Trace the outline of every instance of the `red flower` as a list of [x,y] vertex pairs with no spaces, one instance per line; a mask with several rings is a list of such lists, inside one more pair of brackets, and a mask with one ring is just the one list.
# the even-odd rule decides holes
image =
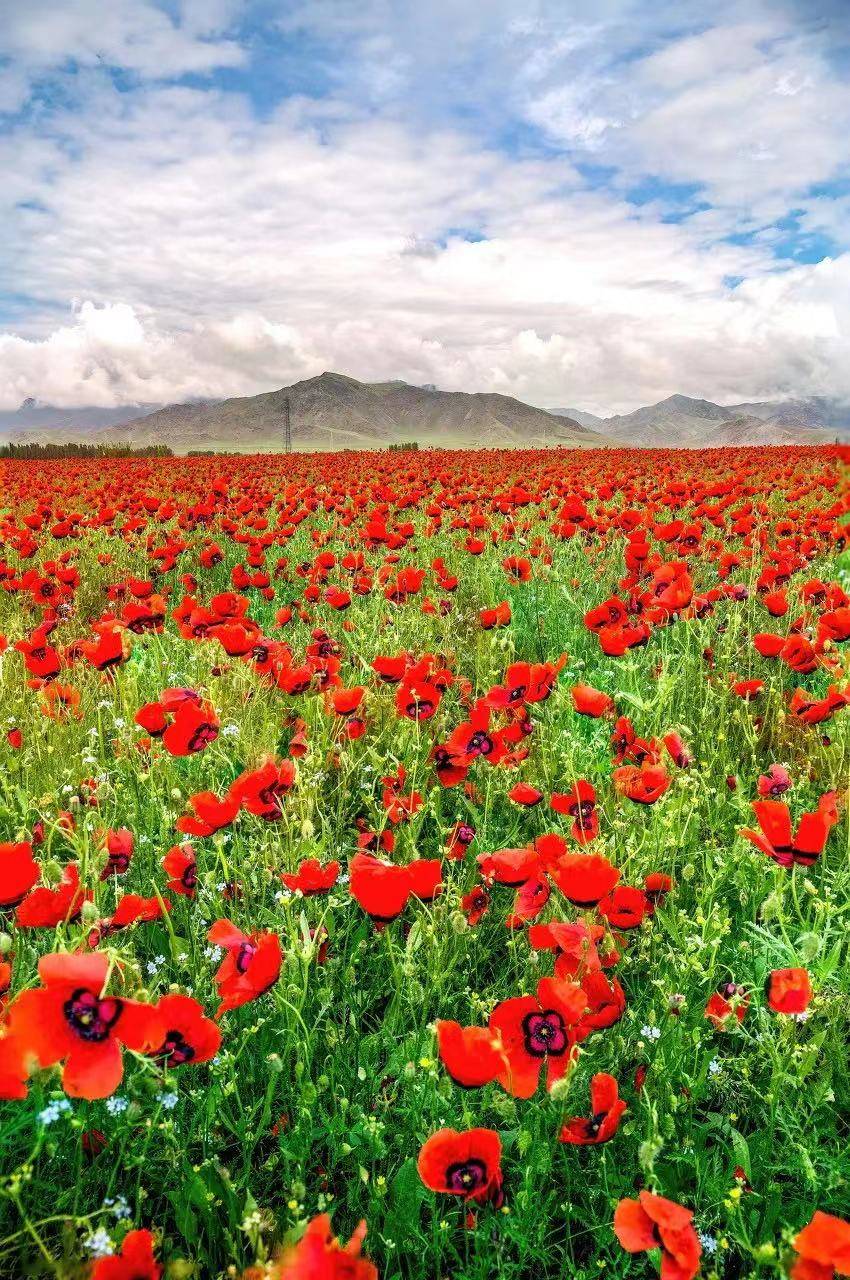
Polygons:
[[617,1131],[622,1116],[627,1109],[624,1101],[619,1098],[617,1080],[609,1074],[597,1073],[592,1078],[590,1084],[591,1118],[575,1117],[566,1122],[560,1131],[559,1140],[564,1143],[579,1145],[595,1145],[604,1143],[611,1139]]
[[484,886],[478,885],[461,898],[461,907],[470,926],[477,925],[490,908],[490,895]]
[[791,788],[792,784],[790,774],[784,766],[772,764],[766,773],[758,778],[757,787],[759,796],[763,798],[777,799]]
[[598,908],[601,915],[605,917],[613,928],[627,930],[638,927],[649,912],[649,905],[646,895],[638,888],[617,885],[613,891],[600,901]]
[[718,1031],[726,1031],[731,1020],[736,1019],[739,1024],[743,1023],[749,1004],[749,998],[745,988],[732,983],[728,983],[710,997],[705,1008],[705,1016],[714,1026]]
[[272,1280],[378,1280],[378,1271],[374,1264],[359,1254],[366,1234],[366,1221],[361,1221],[348,1243],[344,1246],[332,1235],[330,1215],[324,1214],[312,1219],[297,1245],[288,1248],[269,1274]]
[[94,1263],[91,1274],[91,1280],[159,1280],[163,1273],[163,1267],[155,1260],[153,1247],[154,1239],[152,1233],[147,1229],[129,1231],[123,1241],[120,1254],[99,1259]]
[[579,779],[568,793],[552,794],[550,802],[552,809],[556,812],[569,815],[573,818],[571,833],[573,840],[583,845],[591,842],[598,836],[599,824],[596,808],[596,793],[592,785],[584,779]]
[[453,1021],[438,1020],[436,1026],[439,1054],[441,1060],[454,1082],[466,1088],[479,1087],[494,1081],[506,1068],[507,1061],[501,1046],[500,1038],[487,1028],[475,1027],[464,1027]]
[[601,717],[614,709],[614,701],[609,695],[586,684],[579,684],[572,687],[571,693],[574,709],[580,714],[595,718]]
[[798,824],[796,835],[793,834],[789,808],[785,802],[772,800],[754,801],[752,807],[762,832],[745,829],[740,833],[780,866],[789,867],[795,864],[811,866],[823,851],[831,829],[837,819],[832,792],[827,794],[820,799],[817,812],[804,814]]
[[615,769],[612,776],[616,790],[630,800],[643,804],[654,804],[669,788],[671,780],[663,765],[652,764],[645,760],[640,766],[628,765]]
[[171,722],[162,734],[162,742],[171,755],[180,757],[199,752],[216,740],[219,732],[219,722],[215,710],[208,702],[188,698],[179,705]]
[[29,1051],[21,1036],[0,1033],[0,1100],[20,1100],[27,1096],[27,1081],[29,1070],[35,1055]]
[[221,799],[211,792],[201,792],[190,797],[188,803],[196,816],[184,816],[178,819],[176,829],[183,834],[201,837],[208,836],[229,825],[235,820],[240,808],[240,800],[230,795]]
[[18,907],[15,916],[17,925],[24,928],[44,927],[52,928],[61,923],[73,921],[79,916],[84,902],[92,899],[91,891],[81,889],[78,864],[69,862],[63,869],[60,883],[55,889],[44,887],[34,888]]
[[227,919],[220,919],[211,926],[207,936],[210,942],[225,949],[227,953],[214,977],[221,999],[215,1018],[221,1017],[224,1012],[241,1006],[262,996],[277,982],[282,962],[282,951],[279,936],[270,932],[257,932],[247,936]]
[[299,891],[306,896],[328,892],[335,884],[339,876],[340,866],[339,861],[332,861],[322,866],[318,860],[312,858],[301,861],[295,874],[281,873],[281,880],[290,891]]
[[350,892],[365,912],[374,920],[383,924],[397,917],[403,911],[412,895],[429,901],[441,889],[441,865],[439,859],[419,860],[405,866],[398,866],[365,853],[356,853],[349,864],[350,880]]
[[197,886],[197,866],[195,853],[191,845],[186,843],[172,847],[162,859],[162,866],[169,879],[167,883],[168,888],[182,896],[195,897]]
[[538,804],[543,798],[543,793],[536,788],[525,782],[517,782],[508,794],[508,798],[515,803],[527,807],[532,807]]
[[147,1052],[161,1064],[171,1069],[188,1063],[199,1064],[209,1060],[218,1052],[221,1042],[221,1032],[215,1022],[205,1016],[203,1006],[191,997],[178,994],[170,994],[161,998],[155,1008],[164,1029],[163,1038],[158,1047]]
[[620,1201],[615,1212],[614,1231],[621,1246],[630,1253],[642,1252],[661,1247],[662,1254],[661,1275],[664,1280],[691,1280],[697,1274],[702,1250],[698,1236],[692,1225],[693,1212],[669,1200],[646,1191],[640,1191],[638,1200],[625,1199]]
[[417,1165],[420,1177],[425,1186],[436,1192],[459,1196],[464,1201],[502,1203],[501,1142],[499,1136],[494,1130],[480,1128],[461,1132],[450,1129],[441,1129],[430,1137],[420,1150]]
[[133,833],[125,828],[115,830],[106,831],[106,844],[108,859],[101,875],[101,880],[106,880],[113,875],[124,874],[129,868],[134,849],[134,840]]
[[803,968],[791,968],[771,971],[767,985],[767,995],[769,1007],[775,1012],[786,1014],[799,1014],[804,1012],[808,1007],[812,998],[811,984],[807,970]]
[[587,996],[580,986],[553,978],[542,978],[538,984],[537,995],[517,997],[500,1002],[493,1011],[489,1020],[489,1030],[500,1037],[506,1058],[506,1065],[499,1074],[498,1078],[506,1090],[517,1097],[530,1098],[537,1089],[542,1066],[546,1065],[546,1084],[548,1090],[564,1075],[573,1060],[572,1050],[574,1042],[572,1031],[587,1007]]
[[793,1242],[798,1258],[790,1272],[791,1280],[831,1280],[834,1274],[850,1276],[850,1223],[817,1209],[808,1225],[799,1232]]
[[[563,853],[552,862],[542,859],[550,877],[567,899],[575,905],[582,907],[594,906],[613,889],[619,879],[620,873],[602,854]],[[542,852],[540,839],[536,845]]]
[[82,955],[57,953],[42,957],[37,968],[44,987],[22,992],[11,1005],[9,1013],[11,1031],[34,1053],[43,1067],[64,1061],[63,1086],[68,1094],[89,1099],[107,1097],[116,1089],[124,1074],[120,1043],[138,1051],[147,1051],[162,1040],[162,1027],[155,1009],[133,1000],[103,994],[110,966],[108,957],[101,953]]
[[40,874],[40,867],[34,859],[32,846],[29,842],[7,843],[0,843],[0,911],[10,910],[20,904],[39,878]]
[[279,819],[282,815],[284,798],[295,783],[295,764],[290,758],[278,763],[269,759],[256,769],[243,772],[229,788],[229,797],[249,812],[268,821]]

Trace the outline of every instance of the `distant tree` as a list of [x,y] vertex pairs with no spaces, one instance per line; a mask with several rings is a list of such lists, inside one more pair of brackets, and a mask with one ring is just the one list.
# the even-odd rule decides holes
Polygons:
[[151,445],[135,448],[129,445],[113,444],[88,445],[79,443],[68,442],[44,444],[32,443],[0,445],[0,458],[28,460],[51,460],[63,458],[117,458],[132,457],[149,458],[174,456],[172,450],[164,445]]

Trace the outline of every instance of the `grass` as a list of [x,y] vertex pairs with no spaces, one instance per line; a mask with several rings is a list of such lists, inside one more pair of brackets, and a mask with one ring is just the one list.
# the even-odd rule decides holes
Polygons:
[[[170,916],[111,935],[104,943],[130,991],[154,999],[171,989],[193,993],[211,1014],[217,1002],[207,930],[218,917],[279,933],[286,957],[279,981],[259,1000],[222,1017],[223,1045],[213,1063],[167,1073],[132,1053],[116,1098],[82,1101],[45,1123],[63,1093],[55,1069],[33,1075],[27,1100],[1,1102],[0,1275],[86,1275],[90,1236],[103,1227],[117,1243],[128,1223],[155,1229],[168,1276],[224,1276],[263,1259],[325,1209],[342,1236],[367,1219],[367,1251],[383,1276],[477,1280],[650,1275],[654,1264],[622,1252],[610,1228],[616,1202],[645,1186],[692,1208],[705,1242],[703,1274],[733,1277],[782,1271],[791,1238],[818,1208],[846,1217],[850,1209],[848,1037],[850,998],[850,830],[845,812],[814,868],[782,869],[743,840],[758,776],[776,761],[790,768],[794,815],[813,810],[823,791],[846,790],[850,767],[847,711],[823,726],[805,727],[787,713],[787,694],[800,683],[821,693],[829,682],[825,671],[801,679],[755,653],[753,633],[786,628],[768,617],[756,591],[700,620],[676,620],[620,659],[604,657],[582,614],[609,595],[623,573],[622,534],[546,541],[552,564],[536,560],[530,582],[509,582],[500,561],[523,543],[507,540],[472,558],[448,526],[426,540],[425,499],[393,515],[418,529],[400,563],[426,566],[439,554],[460,580],[447,614],[422,614],[420,596],[393,607],[377,589],[340,615],[318,602],[309,621],[274,630],[275,609],[304,588],[297,576],[269,602],[249,591],[251,617],[302,655],[313,626],[323,626],[343,645],[342,683],[368,686],[365,736],[349,743],[319,695],[292,697],[264,687],[246,661],[226,658],[218,644],[184,641],[169,618],[162,633],[134,637],[131,657],[108,679],[80,661],[65,675],[81,693],[80,718],[47,719],[12,646],[0,660],[0,726],[23,729],[23,748],[0,747],[0,840],[27,839],[37,821],[45,823],[39,855],[49,883],[74,859],[96,899],[76,924],[24,931],[8,916],[0,947],[13,961],[12,993],[35,984],[38,956],[83,944],[92,921],[110,915],[121,892],[165,893],[161,863],[190,794],[225,790],[244,767],[286,753],[293,710],[306,722],[309,747],[277,823],[242,814],[230,830],[194,842],[200,868],[197,898],[174,898]],[[506,793],[520,777],[549,794],[585,777],[598,789],[601,833],[597,846],[633,885],[655,870],[671,875],[675,888],[653,918],[630,935],[616,971],[629,1001],[623,1020],[588,1040],[565,1086],[523,1102],[494,1085],[463,1091],[438,1061],[432,1023],[442,1017],[482,1025],[497,1001],[533,991],[552,958],[532,951],[523,930],[505,929],[513,891],[495,887],[489,914],[469,928],[459,901],[479,880],[474,854],[518,846],[569,823],[546,809],[515,806]],[[511,661],[569,658],[550,699],[534,706],[530,756],[518,770],[473,766],[471,794],[437,784],[429,753],[466,715],[455,687],[427,725],[401,720],[368,666],[376,654],[436,653],[480,695],[499,682]],[[377,931],[342,882],[320,899],[282,894],[279,875],[308,857],[346,861],[355,849],[357,817],[382,831],[381,779],[402,764],[425,803],[411,822],[398,828],[394,861],[440,855],[449,829],[462,818],[477,828],[467,860],[444,863],[444,893]],[[652,807],[619,798],[611,783],[610,722],[575,715],[569,689],[580,680],[608,692],[644,738],[678,730],[695,760]],[[468,1231],[463,1206],[422,1186],[415,1164],[423,1140],[442,1126],[496,1128],[502,1139],[505,1206],[482,1208]],[[171,684],[202,690],[224,727],[214,744],[187,759],[137,751],[134,714]],[[110,583],[151,574],[144,539],[90,528],[72,545],[81,580],[64,641],[88,634]],[[555,1141],[563,1118],[586,1112],[590,1075],[611,1072],[629,1108],[615,1138],[604,1147],[569,1147]],[[761,992],[771,969],[805,966],[816,994],[806,1022],[771,1013]],[[225,559],[202,574],[191,546],[165,578],[179,603],[181,571],[197,573],[201,600],[226,589],[246,547],[211,527]],[[344,555],[340,523],[320,506],[285,545],[291,566],[315,560],[317,533]],[[753,992],[744,1024],[721,1034],[704,1018],[705,1001],[727,981]],[[136,850],[126,877],[101,882],[101,828],[131,828]],[[848,555],[823,549],[788,587],[796,617],[799,585],[809,576],[848,584]],[[0,628],[12,645],[39,620],[19,593],[0,593]],[[482,631],[477,611],[508,598],[514,619],[505,631]],[[766,680],[759,704],[743,702],[729,691],[729,673]],[[690,564],[700,589],[716,581],[716,565],[698,553]],[[61,498],[68,474],[42,463],[37,476]],[[163,465],[164,487],[213,463]],[[33,567],[68,547],[42,531]],[[578,912],[554,894],[542,918],[575,918]],[[328,930],[328,959],[320,966],[311,930]],[[355,458],[343,470],[349,493],[364,483]],[[85,778],[97,778],[97,808],[80,802]],[[765,561],[757,557],[738,574],[753,588]],[[823,464],[820,451],[798,464],[807,476]],[[104,1142],[93,1156],[82,1139],[96,1131]],[[502,520],[485,492],[479,500],[497,526]],[[62,810],[75,815],[71,833],[58,820]],[[781,489],[770,501],[775,514],[785,511]],[[364,552],[378,566],[384,549]]]

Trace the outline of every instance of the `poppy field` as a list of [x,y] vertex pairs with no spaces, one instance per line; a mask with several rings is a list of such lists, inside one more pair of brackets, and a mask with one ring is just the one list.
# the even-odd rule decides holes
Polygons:
[[850,449],[837,447],[709,451],[484,451],[0,462],[0,1276],[142,1280],[202,1278],[508,1280],[781,1276],[812,1280],[850,1275],[850,822]]

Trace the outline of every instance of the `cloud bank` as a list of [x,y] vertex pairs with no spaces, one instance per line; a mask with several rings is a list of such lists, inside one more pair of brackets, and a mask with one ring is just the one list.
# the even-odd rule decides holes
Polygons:
[[850,248],[848,237],[850,90],[841,57],[842,11],[720,0],[706,22],[704,4],[637,5],[625,0],[570,5],[498,1],[481,12],[443,0],[418,5],[323,3],[251,6],[116,0],[105,23],[94,0],[61,5],[43,0],[7,23],[0,52],[8,61],[0,113],[1,216],[6,230],[0,260],[0,408],[14,408],[27,396],[64,406],[133,404],[253,393],[334,368],[368,380],[397,377],[453,389],[496,390],[539,403],[619,412],[677,391],[722,400],[822,393],[850,401]]

